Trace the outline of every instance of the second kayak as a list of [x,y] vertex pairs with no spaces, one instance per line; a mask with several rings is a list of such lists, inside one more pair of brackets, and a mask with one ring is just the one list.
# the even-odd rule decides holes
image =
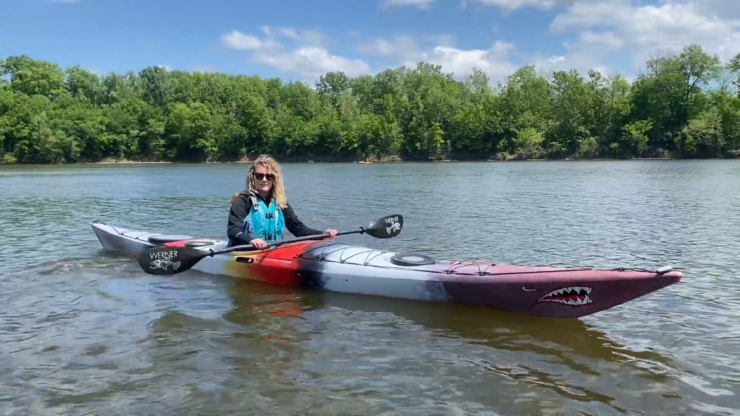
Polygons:
[[[277,285],[315,288],[324,290],[436,302],[449,302],[489,307],[517,313],[556,318],[578,318],[620,305],[679,282],[683,274],[669,267],[658,270],[535,267],[486,262],[465,262],[435,259],[423,254],[391,252],[329,240],[325,241],[301,241],[259,251],[225,253],[203,258],[192,268],[205,273],[256,280]],[[102,247],[136,256],[152,247],[176,243],[200,250],[225,248],[227,243],[222,240],[197,238],[187,235],[167,235],[126,229],[95,221],[91,225]]]

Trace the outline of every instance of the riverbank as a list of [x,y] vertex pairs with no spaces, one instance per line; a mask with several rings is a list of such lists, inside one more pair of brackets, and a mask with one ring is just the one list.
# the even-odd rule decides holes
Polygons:
[[[507,160],[491,159],[482,160],[465,159],[427,160],[367,161],[333,161],[311,160],[287,160],[277,159],[282,164],[310,164],[314,163],[325,164],[357,163],[357,164],[380,165],[398,163],[429,163],[433,164],[442,163],[478,163],[482,162],[495,163],[558,162],[618,162],[641,161],[700,161],[723,160],[738,160],[740,157],[726,158],[693,158],[689,159],[671,158],[649,158],[631,158],[627,159],[613,158],[571,159],[511,159]],[[170,161],[154,161],[116,160],[115,161],[60,163],[22,163],[6,164],[0,163],[0,166],[83,166],[88,165],[93,166],[97,165],[101,166],[156,165],[188,164],[199,165],[248,165],[253,161],[214,162]]]
[[[664,153],[663,157],[594,157],[590,158],[569,156],[560,158],[526,158],[519,155],[512,155],[505,153],[500,153],[487,157],[467,157],[444,159],[420,159],[416,158],[404,159],[399,156],[370,157],[361,160],[354,157],[345,157],[275,156],[280,163],[349,163],[372,164],[403,163],[435,163],[468,162],[540,162],[551,161],[573,162],[582,161],[638,161],[673,160],[713,160],[740,159],[740,150],[728,151],[726,155],[715,157],[696,157],[686,158],[676,157],[669,153]],[[254,159],[249,157],[199,161],[187,160],[139,160],[124,158],[117,158],[107,157],[101,160],[91,161],[83,161],[67,163],[17,163],[14,159],[8,164],[9,160],[0,161],[0,165],[145,165],[182,164],[247,164],[252,163]]]
[[[282,164],[311,164],[315,163],[324,164],[339,164],[343,163],[374,164],[417,163],[473,163],[488,162],[492,163],[533,162],[595,162],[636,161],[682,161],[739,160],[740,156],[727,158],[720,157],[712,158],[588,158],[538,159],[455,159],[433,160],[371,160],[367,161],[361,160],[330,160],[298,159],[294,158],[286,159],[276,158]],[[99,165],[103,166],[120,165],[159,165],[182,164],[201,164],[205,165],[212,164],[250,164],[254,160],[224,161],[205,161],[201,162],[191,161],[140,161],[124,159],[89,162],[53,163],[0,163],[0,166],[64,166]]]

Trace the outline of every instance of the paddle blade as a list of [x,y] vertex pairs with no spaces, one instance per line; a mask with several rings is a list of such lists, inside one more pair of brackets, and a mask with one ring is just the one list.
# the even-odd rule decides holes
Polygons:
[[152,248],[137,256],[137,260],[142,269],[148,274],[157,275],[172,275],[186,271],[193,267],[197,262],[209,254],[186,247],[167,247],[161,246]]
[[391,238],[395,237],[401,233],[403,226],[403,215],[391,215],[379,219],[369,224],[367,228],[364,229],[364,232],[376,238]]

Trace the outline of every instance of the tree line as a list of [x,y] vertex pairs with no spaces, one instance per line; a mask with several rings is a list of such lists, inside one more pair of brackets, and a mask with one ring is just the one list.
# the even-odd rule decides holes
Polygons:
[[270,153],[284,160],[347,161],[361,159],[394,160],[456,159],[460,160],[666,157],[675,158],[708,158],[737,156],[740,148],[740,97],[737,92],[740,54],[726,65],[697,45],[689,45],[678,53],[650,56],[641,74],[630,84],[622,75],[605,76],[594,70],[583,76],[574,70],[541,73],[532,66],[523,66],[502,82],[492,85],[486,74],[479,70],[459,81],[438,66],[422,62],[414,68],[403,67],[351,78],[340,72],[325,73],[313,86],[302,82],[284,82],[277,78],[165,70],[155,65],[134,73],[98,75],[77,65],[64,69],[53,63],[22,55],[0,60],[0,163],[59,163],[92,162],[109,158],[136,161],[230,161],[247,159],[261,153]]

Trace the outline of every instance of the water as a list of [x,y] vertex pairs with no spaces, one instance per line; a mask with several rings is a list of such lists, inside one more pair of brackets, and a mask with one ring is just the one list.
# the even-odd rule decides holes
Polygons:
[[9,167],[0,168],[0,228],[3,242],[0,283],[0,415],[150,414],[345,415],[672,414],[740,415],[740,261],[740,165],[737,161],[599,162],[284,165],[288,195],[302,221],[316,228],[354,229],[385,214],[402,213],[407,221],[402,235],[390,241],[357,235],[342,237],[343,241],[394,250],[421,250],[438,257],[532,264],[658,267],[667,264],[687,268],[682,283],[611,310],[577,320],[556,321],[475,308],[283,288],[192,272],[168,278],[145,275],[131,258],[102,251],[88,224],[95,219],[135,229],[213,237],[224,236],[230,196],[242,188],[246,165],[197,165]]

